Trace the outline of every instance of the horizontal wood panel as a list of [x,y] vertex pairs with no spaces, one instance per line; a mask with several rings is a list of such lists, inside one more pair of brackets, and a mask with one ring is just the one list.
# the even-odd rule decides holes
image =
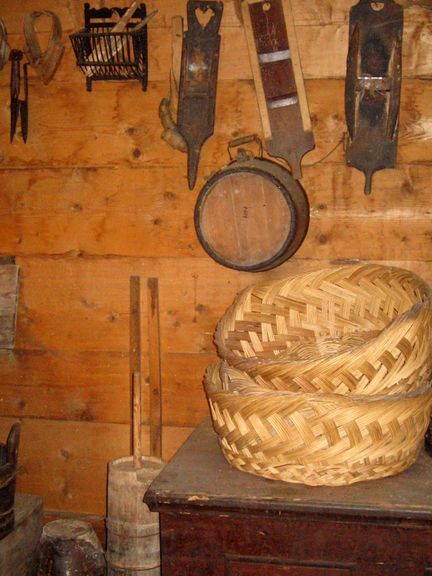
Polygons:
[[[20,350],[11,355],[0,354],[0,368],[2,379],[0,401],[0,415],[10,417],[128,424],[130,420],[130,410],[129,359],[128,354],[113,351],[101,352],[75,352],[59,350],[55,352],[27,351]],[[161,359],[162,375],[163,426],[191,427],[199,424],[208,412],[202,384],[205,369],[216,358],[215,354],[163,354]],[[146,355],[143,359],[142,415],[144,423],[148,423],[149,413],[148,361]]]
[[[356,3],[351,0],[323,0],[319,2],[305,2],[301,0],[292,0],[292,6],[295,23],[300,26],[317,25],[339,22],[347,22],[350,8]],[[84,9],[81,3],[64,0],[45,0],[43,9],[55,11],[61,19],[65,35],[84,26]],[[164,27],[169,26],[173,17],[178,16],[186,17],[186,2],[180,3],[176,0],[147,0],[146,5],[148,14],[157,8],[159,14],[149,23],[149,28]],[[7,25],[9,33],[18,34],[22,31],[24,9],[21,4],[12,0],[4,0],[7,5],[8,16]],[[236,4],[238,0],[224,0],[224,7],[222,27],[238,27],[240,23]],[[419,7],[411,7],[405,11],[405,21],[420,21],[427,18],[427,11]],[[26,0],[25,7],[25,13],[40,9],[40,4],[38,0]],[[49,21],[44,22],[42,18],[38,22],[38,31],[49,30]],[[116,0],[115,5],[119,7],[125,7],[129,5],[129,1]],[[411,3],[407,0],[399,0],[398,3],[408,8]]]
[[[77,258],[63,259],[28,258],[20,260],[23,278],[22,294],[18,320],[17,345],[19,349],[51,351],[54,357],[57,350],[113,352],[126,354],[128,350],[129,310],[129,275],[154,276],[159,277],[161,321],[161,345],[163,353],[214,354],[213,334],[217,322],[241,288],[264,279],[277,278],[304,270],[325,267],[330,260],[302,260],[296,257],[270,272],[258,274],[238,273],[218,265],[210,259],[168,259],[164,260],[106,259],[89,259]],[[432,267],[430,261],[398,261],[394,264],[416,271],[432,284]],[[146,312],[143,304],[142,325],[145,331]],[[147,339],[144,335],[142,341],[143,352],[147,351]],[[50,284],[46,283],[45,278],[51,278]],[[66,310],[68,321],[64,321]],[[369,241],[366,234],[364,242]]]
[[[109,461],[129,455],[129,426],[118,424],[103,424],[84,422],[68,422],[30,419],[23,419],[21,433],[19,456],[20,469],[17,479],[17,491],[43,495],[45,509],[77,512],[84,511],[90,514],[106,514],[106,498],[107,466]],[[164,428],[162,443],[164,460],[169,460],[193,430],[193,428]],[[10,418],[0,418],[0,435],[4,439],[15,420]],[[142,430],[143,454],[147,454],[149,438],[148,428],[144,426]]]
[[[346,60],[348,45],[348,25],[349,9],[353,3],[338,2],[334,8],[329,0],[325,1],[317,7],[318,3],[312,2],[309,9],[304,9],[304,3],[297,2],[294,6],[294,16],[304,78],[344,78],[346,73]],[[429,57],[430,47],[429,37],[432,26],[432,15],[430,10],[417,7],[405,11],[405,17],[403,41],[403,60],[402,73],[404,77],[423,76],[432,76],[432,64]],[[232,2],[227,4],[221,29],[221,49],[219,65],[219,76],[220,80],[235,79],[251,79],[252,75],[243,28],[238,20]],[[171,63],[171,17],[185,11],[186,2],[180,8],[178,4],[171,2],[165,5],[165,0],[158,5],[159,12],[149,27],[149,77],[153,82],[167,79]],[[63,39],[66,48],[64,57],[55,77],[57,83],[81,78],[82,90],[85,90],[85,77],[76,66],[75,57],[67,33]],[[77,31],[83,27],[83,20],[77,12],[78,5],[74,1],[72,11],[68,14],[68,6],[63,6],[57,11],[66,23],[65,28],[72,26],[67,32]],[[19,25],[13,28],[16,32],[10,34],[10,43],[14,46],[24,46],[24,40]],[[41,22],[41,44],[45,41],[43,37],[49,22]],[[23,16],[22,10],[13,19],[18,23]],[[95,90],[98,94],[100,82],[94,82]],[[35,70],[30,70],[31,78],[36,76]],[[0,82],[6,83],[8,79],[4,78]]]
[[[152,90],[144,95],[135,85],[119,83],[101,87],[101,100],[83,92],[77,84],[65,86],[54,84],[47,87],[34,86],[29,139],[26,145],[19,138],[11,144],[7,143],[9,130],[9,109],[5,105],[0,112],[0,137],[6,142],[0,152],[0,168],[24,167],[33,169],[45,167],[91,167],[112,165],[129,167],[174,166],[178,168],[178,184],[186,190],[186,155],[171,148],[160,137],[162,129],[158,116],[159,102],[166,93],[166,84],[153,84]],[[218,167],[228,162],[227,145],[230,139],[246,134],[261,133],[261,129],[254,88],[251,82],[228,82],[221,84],[216,111],[215,134],[203,145],[197,188],[203,184],[204,178]],[[315,150],[304,157],[303,166],[311,165],[319,161],[344,162],[342,139],[346,131],[344,108],[344,83],[340,80],[313,80],[306,83],[316,145]],[[415,80],[404,82],[402,93],[400,127],[397,160],[401,163],[432,162],[432,131],[430,119],[432,96],[432,84],[426,81]],[[0,98],[8,102],[8,90],[4,87],[0,92]],[[44,95],[44,90],[50,90],[50,96]]]
[[[111,218],[104,215],[87,219],[79,218],[75,227],[68,216],[59,216],[48,225],[43,217],[31,218],[24,222],[20,219],[0,218],[0,225],[8,237],[2,247],[4,252],[19,255],[36,255],[45,253],[53,255],[71,254],[104,255],[150,258],[155,257],[186,257],[190,256],[205,257],[205,252],[199,245],[191,222],[186,230],[179,230],[169,225],[176,222],[174,212],[169,219],[165,216],[164,224],[156,228],[146,227],[144,220],[134,216],[115,215]],[[370,211],[357,219],[327,215],[325,210],[319,209],[312,214],[308,234],[298,253],[299,257],[323,259],[331,258],[396,259],[403,248],[405,257],[415,261],[429,258],[431,244],[432,224],[430,216],[405,218],[401,210],[395,209],[399,216],[386,216]],[[383,234],[392,240],[383,250],[379,244]],[[122,235],[122,243],[116,242],[119,229],[130,233]],[[149,232],[153,236],[151,242],[146,242]],[[101,228],[104,238],[101,242]],[[114,316],[110,321],[115,322]]]
[[[140,224],[149,235],[148,241],[167,220],[174,229],[177,220],[176,240],[181,246],[185,241],[177,234],[183,234],[190,238],[187,231],[193,226],[192,217],[198,191],[188,191],[178,176],[178,167],[153,167],[149,166],[130,169],[125,167],[111,168],[80,168],[44,169],[0,170],[0,215],[5,225],[10,218],[22,224],[28,221],[42,219],[54,221],[58,218],[68,217],[72,220],[88,221],[95,217],[114,215],[140,218]],[[432,177],[432,164],[398,164],[395,169],[380,170],[374,175],[373,193],[369,196],[363,195],[364,174],[341,163],[324,162],[313,166],[305,166],[302,182],[313,213],[325,212],[329,217],[368,217],[379,214],[389,220],[395,217],[418,218],[430,216],[432,211],[432,192],[429,182]],[[15,236],[13,240],[2,237],[0,241],[0,251],[4,251],[3,243],[13,242],[21,247],[28,239]],[[50,239],[53,246],[58,242],[59,237]],[[69,249],[80,249],[76,241]],[[62,234],[69,237],[69,232],[65,229]]]

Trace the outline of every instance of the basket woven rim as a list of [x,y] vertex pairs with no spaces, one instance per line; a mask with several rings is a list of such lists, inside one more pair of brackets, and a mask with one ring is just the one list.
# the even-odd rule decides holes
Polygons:
[[[397,326],[401,328],[406,324],[411,324],[424,309],[430,312],[432,322],[432,287],[417,274],[401,267],[387,266],[378,264],[358,263],[332,267],[320,268],[302,273],[293,273],[275,281],[268,281],[250,285],[242,290],[237,295],[232,303],[218,322],[214,334],[214,342],[217,348],[219,355],[228,360],[236,363],[245,362],[255,363],[256,366],[265,365],[275,365],[289,361],[290,365],[301,367],[330,360],[336,357],[342,358],[351,355],[354,350],[360,352],[364,349],[376,344],[380,339],[385,339],[387,333]],[[256,292],[272,288],[274,292],[279,287],[292,280],[298,280],[332,273],[336,274],[341,271],[355,271],[363,269],[380,270],[390,273],[403,273],[408,275],[418,282],[424,291],[424,300],[415,303],[409,308],[395,317],[381,329],[377,330],[377,334],[371,338],[347,350],[341,351],[331,351],[313,359],[307,358],[278,358],[279,354],[274,354],[264,357],[256,355],[246,356],[240,352],[236,353],[229,349],[225,343],[223,332],[230,329],[226,326],[234,320],[228,317],[241,305],[243,300]],[[299,342],[324,342],[327,337],[300,339]],[[356,334],[355,330],[351,334]]]
[[[271,399],[283,401],[284,400],[302,400],[311,402],[328,403],[345,403],[347,407],[361,403],[380,403],[387,404],[409,399],[425,398],[432,395],[432,382],[426,384],[414,391],[406,393],[384,394],[373,395],[361,394],[352,394],[346,395],[338,393],[322,392],[294,392],[287,390],[271,390],[262,388],[248,376],[248,374],[236,368],[231,367],[225,361],[219,361],[212,364],[207,368],[204,379],[204,387],[205,391],[208,396],[222,395],[238,399],[242,398]],[[238,373],[238,377],[244,378],[245,382],[243,391],[224,388],[226,384],[221,375],[221,371],[234,371]]]

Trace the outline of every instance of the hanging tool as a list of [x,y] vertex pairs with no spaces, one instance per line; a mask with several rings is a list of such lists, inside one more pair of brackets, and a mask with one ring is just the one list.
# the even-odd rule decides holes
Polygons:
[[294,178],[299,179],[301,175],[301,160],[305,153],[313,149],[315,145],[304,84],[294,22],[290,0],[242,0],[242,15],[256,91],[266,149],[271,156],[282,158],[290,165]]
[[164,97],[161,101],[159,107],[159,116],[164,130],[160,137],[173,148],[183,152],[187,152],[187,144],[183,137],[180,133],[174,119],[177,115],[181,66],[182,43],[183,35],[183,17],[177,16],[172,18],[171,38],[172,50],[171,56],[170,85],[170,92],[169,97]]
[[28,86],[27,63],[23,65],[24,89],[24,93],[23,98],[20,98],[21,94],[21,61],[23,57],[23,52],[19,50],[13,49],[10,53],[11,69],[10,92],[11,101],[10,104],[11,111],[10,134],[10,142],[14,140],[19,118],[21,121],[21,134],[24,142],[27,142],[28,128]]
[[[218,66],[220,45],[220,37],[218,33],[221,21],[223,9],[223,3],[219,1],[201,0],[189,0],[187,6],[188,31],[184,33],[183,42],[182,59],[178,109],[178,130],[186,141],[188,150],[188,186],[192,190],[196,182],[200,151],[205,141],[213,134]],[[209,20],[204,22],[207,11],[211,12]]]
[[6,25],[2,19],[0,19],[0,71],[5,66],[9,59],[10,47],[8,43]]
[[[65,47],[62,41],[62,27],[60,19],[53,11],[46,10],[34,11],[26,15],[24,19],[24,34],[26,42],[26,54],[32,67],[34,67],[38,75],[44,84],[48,84],[53,78],[59,66],[64,54]],[[35,23],[42,16],[50,18],[52,22],[52,27],[46,51],[42,51],[37,37]]]
[[401,82],[401,64],[403,21],[403,8],[392,0],[381,0],[381,2],[372,2],[368,0],[360,0],[350,11],[349,45],[345,91],[345,109],[348,134],[346,153],[347,164],[364,172],[366,177],[364,192],[370,195],[374,171],[394,167],[396,160]]

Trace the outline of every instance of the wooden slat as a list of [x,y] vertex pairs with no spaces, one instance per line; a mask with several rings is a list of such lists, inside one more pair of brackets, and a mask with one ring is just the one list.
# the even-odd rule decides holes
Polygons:
[[[300,26],[321,25],[332,23],[348,23],[349,9],[353,4],[352,0],[320,0],[320,2],[304,2],[304,0],[292,0],[295,23]],[[81,2],[70,2],[70,0],[45,0],[43,9],[55,11],[60,17],[65,34],[75,31],[83,26],[84,18],[83,6]],[[159,10],[157,17],[151,22],[150,27],[155,28],[170,26],[171,18],[178,15],[186,17],[186,3],[175,0],[148,0],[146,4],[148,13],[155,9]],[[18,34],[22,32],[23,5],[13,0],[4,0],[4,8],[8,15],[7,26],[10,34]],[[236,0],[224,0],[223,27],[238,27],[240,23],[235,7]],[[418,7],[412,7],[404,13],[407,21],[425,20],[426,10]],[[40,10],[40,0],[26,0],[25,7],[26,12]],[[115,6],[126,7],[131,3],[127,0],[117,0]],[[40,30],[48,30],[48,23],[39,22]],[[400,4],[406,7],[411,3],[407,0],[399,0]]]
[[[110,351],[94,353],[85,352],[75,353],[69,351],[45,352],[28,350],[16,352],[13,360],[5,355],[0,355],[0,372],[2,377],[0,407],[0,416],[8,415],[18,418],[31,418],[121,424],[130,425],[130,392],[128,384],[128,358],[126,354]],[[216,352],[206,354],[164,354],[162,377],[164,384],[163,408],[164,424],[168,426],[188,427],[197,425],[208,412],[202,385],[203,374],[208,365],[216,359]],[[148,387],[144,387],[142,413],[144,423],[149,423],[149,404]],[[143,382],[148,378],[148,363],[146,355],[143,359]]]
[[[308,268],[320,268],[337,256],[329,230],[324,229],[330,242],[322,245],[322,251],[328,254],[328,258],[303,260],[295,258],[268,273],[257,274],[239,273],[217,265],[211,258],[150,260],[118,259],[90,259],[74,258],[65,260],[34,258],[20,260],[23,275],[22,302],[19,313],[17,347],[21,349],[51,351],[54,357],[59,349],[80,352],[113,352],[127,354],[128,346],[128,278],[132,274],[159,276],[161,285],[161,299],[164,303],[161,313],[161,344],[163,353],[214,353],[213,334],[216,323],[241,288],[261,279],[276,278]],[[369,226],[350,230],[348,221],[344,234],[352,242],[351,258],[358,258],[359,245],[367,245],[371,240],[368,234]],[[430,260],[404,261],[405,265],[427,275],[427,280],[431,280]],[[417,237],[416,227],[410,222],[414,231],[405,242],[400,242],[392,250],[400,256],[405,254],[403,246]],[[387,248],[383,240],[386,230],[381,226],[382,236],[377,241],[383,253]],[[118,374],[119,368],[113,363],[113,374]],[[315,238],[317,248],[324,239]],[[143,352],[147,352],[147,342],[143,341]],[[310,232],[315,237],[316,231],[314,227]],[[66,324],[64,310],[68,311]],[[98,382],[89,376],[89,382]],[[48,285],[45,278],[52,278]],[[396,235],[391,239],[396,243]],[[337,229],[331,231],[336,235]]]
[[[151,243],[154,234],[158,240],[152,246],[153,254],[165,254],[163,245],[156,249],[162,237],[163,242],[172,243],[169,231],[174,228],[178,234],[176,242],[180,252],[194,236],[192,219],[196,196],[185,190],[178,181],[178,170],[176,166],[129,169],[125,168],[74,169],[0,170],[0,216],[4,225],[9,221],[31,228],[31,223],[49,219],[55,222],[57,218],[69,218],[84,222],[96,216],[116,215],[120,218],[134,214],[149,237],[146,241]],[[389,216],[400,214],[407,218],[426,217],[431,214],[432,192],[429,181],[432,177],[432,166],[428,164],[399,164],[396,168],[377,172],[374,178],[376,193],[367,198],[362,191],[363,174],[340,163],[325,162],[305,168],[302,184],[308,195],[313,213],[325,209],[329,217],[337,216],[354,217],[367,213],[384,213]],[[72,235],[66,230],[62,231],[60,223],[53,226],[58,232],[55,238],[46,238],[46,233],[38,240],[35,229],[32,235],[31,245],[47,254],[51,253],[50,246],[58,246],[57,253],[61,253],[62,236],[68,238]],[[0,246],[3,251],[14,242],[25,255],[29,239],[24,236],[20,237],[16,234],[10,239],[1,236]],[[70,244],[65,246],[66,250],[79,248],[79,243],[70,240]],[[155,234],[160,227],[167,228],[162,235]],[[144,187],[143,182],[148,183],[148,189]],[[102,242],[103,235],[99,235],[99,241]],[[116,242],[120,246],[121,238]]]
[[[154,257],[174,257],[183,258],[196,256],[200,258],[208,258],[196,239],[194,231],[190,229],[186,237],[188,244],[183,247],[175,242],[174,230],[170,231],[168,222],[148,244],[144,243],[147,237],[145,230],[139,230],[139,218],[126,218],[117,216],[110,219],[101,217],[93,220],[80,219],[79,225],[70,229],[68,237],[61,237],[55,246],[49,238],[48,247],[37,234],[45,221],[41,218],[28,220],[24,224],[19,224],[17,220],[0,218],[0,226],[12,236],[14,229],[17,237],[25,238],[25,243],[16,250],[17,255],[37,255],[45,253],[52,255],[75,255],[102,256],[106,253],[119,257],[149,258]],[[431,221],[429,215],[423,217],[395,218],[391,210],[388,215],[377,214],[369,211],[359,218],[331,216],[331,211],[326,212],[318,210],[312,213],[310,228],[306,238],[298,254],[301,258],[327,259],[332,254],[323,247],[322,235],[331,234],[333,255],[339,258],[351,258],[355,256],[365,259],[397,259],[402,245],[405,252],[405,257],[414,260],[423,260],[429,258],[430,250]],[[51,226],[46,227],[45,232],[53,238],[55,231],[53,224],[61,230],[70,223],[67,217],[57,217]],[[135,235],[131,235],[123,238],[122,246],[116,243],[116,231],[128,226],[140,232]],[[98,231],[105,224],[109,224],[110,233],[102,244],[98,242]],[[395,241],[384,248],[386,253],[381,253],[379,242],[384,233]],[[355,240],[355,236],[367,235],[369,244],[359,247]],[[13,240],[2,246],[7,253],[14,250]],[[115,315],[105,320],[117,322]],[[86,228],[89,224],[94,226],[89,232]],[[81,237],[80,248],[76,243]],[[409,244],[400,244],[407,239]],[[167,235],[161,236],[166,229]],[[403,211],[395,209],[395,213]],[[175,213],[171,215],[174,221]],[[92,224],[96,219],[98,224]],[[77,329],[77,325],[70,328]]]
[[[18,139],[12,144],[4,143],[2,168],[94,167],[105,166],[142,167],[167,166],[178,167],[176,189],[187,193],[186,172],[186,155],[173,149],[160,138],[162,128],[158,116],[159,101],[168,93],[167,83],[154,84],[145,96],[136,85],[117,83],[116,87],[103,86],[97,99],[84,92],[76,84],[69,85],[67,90],[60,85],[34,86],[32,93],[33,102],[29,141],[25,144]],[[228,161],[227,144],[230,138],[253,133],[261,134],[261,125],[253,85],[249,82],[221,82],[216,111],[215,135],[203,146],[197,189],[204,184],[204,178]],[[321,160],[344,162],[343,148],[338,144],[346,131],[344,108],[344,82],[340,80],[316,80],[305,82],[317,149],[305,156],[303,167]],[[429,118],[432,113],[432,83],[420,80],[404,81],[402,88],[400,126],[397,160],[402,163],[432,162],[432,132]],[[0,136],[7,141],[9,126],[9,111],[5,109],[0,115]],[[0,90],[0,98],[8,102],[8,89],[4,88]],[[134,187],[146,188],[145,182],[135,181]],[[51,99],[56,102],[55,108],[50,104]],[[49,90],[51,96],[45,95],[44,90]],[[75,176],[79,180],[80,174],[78,169]]]
[[[326,0],[321,7],[321,2],[312,2],[309,10],[304,8],[306,3],[295,2],[293,8],[304,78],[344,78],[346,71],[346,60],[348,45],[348,16],[352,3],[339,1],[333,10],[330,0]],[[432,14],[430,10],[418,8],[406,10],[403,39],[403,59],[402,72],[404,77],[409,78],[416,76],[430,76],[432,72],[432,64],[429,57],[430,45],[423,37],[432,24]],[[225,9],[221,30],[221,49],[219,69],[219,80],[252,79],[244,33],[233,8]],[[185,6],[176,6],[173,0],[168,8],[159,0],[159,12],[149,27],[149,53],[150,57],[149,76],[151,81],[167,80],[171,62],[170,35],[171,16],[181,15],[185,16]],[[80,85],[82,92],[85,93],[85,78],[76,65],[75,58],[70,41],[65,34],[64,40],[66,48],[64,57],[55,76],[55,82],[63,83],[72,80]],[[78,6],[73,2],[73,11],[63,19],[70,25],[77,20],[81,22],[73,28],[74,32],[82,27],[82,21],[78,13]],[[11,46],[24,46],[24,40],[18,26],[17,33],[9,33]],[[102,86],[113,82],[95,82],[93,95],[88,94],[88,98],[96,98]],[[36,76],[35,70],[29,69],[31,82]],[[16,14],[17,22],[24,15],[22,10]],[[47,33],[40,38],[42,45],[47,39]],[[9,79],[1,77],[0,82],[6,85]],[[64,15],[68,8],[64,7],[61,11]]]
[[[129,425],[23,419],[22,423],[19,462],[21,468],[17,480],[17,491],[44,496],[44,506],[50,509],[77,512],[85,511],[90,514],[105,514],[106,498],[107,462],[123,456],[128,452],[129,438]],[[176,428],[164,428],[164,459],[170,459],[194,428]],[[14,419],[9,418],[0,418],[0,436],[4,438]],[[147,427],[143,427],[142,436],[144,450],[148,449],[149,436]]]
[[12,349],[15,343],[16,321],[16,311],[18,299],[19,285],[19,271],[18,267],[12,264],[0,264],[0,349]]
[[161,458],[162,449],[161,444],[162,416],[162,392],[161,387],[162,383],[161,370],[161,349],[160,326],[159,287],[159,280],[156,276],[147,280],[147,315],[149,366],[149,396],[150,394],[149,407],[150,441],[150,455],[154,457]]

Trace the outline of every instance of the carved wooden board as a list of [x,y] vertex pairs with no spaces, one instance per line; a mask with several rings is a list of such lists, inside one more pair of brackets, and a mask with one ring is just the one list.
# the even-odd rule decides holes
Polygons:
[[403,17],[403,8],[392,0],[385,0],[381,2],[372,2],[368,0],[360,0],[350,11],[350,31],[345,94],[346,118],[349,136],[346,153],[347,164],[364,172],[366,177],[364,192],[370,195],[374,171],[394,167],[396,160],[401,82],[401,72]]
[[290,165],[294,178],[301,178],[301,161],[304,154],[315,147],[304,84],[290,0],[243,0],[242,11],[245,30],[263,129],[267,152],[272,156],[283,158]]

